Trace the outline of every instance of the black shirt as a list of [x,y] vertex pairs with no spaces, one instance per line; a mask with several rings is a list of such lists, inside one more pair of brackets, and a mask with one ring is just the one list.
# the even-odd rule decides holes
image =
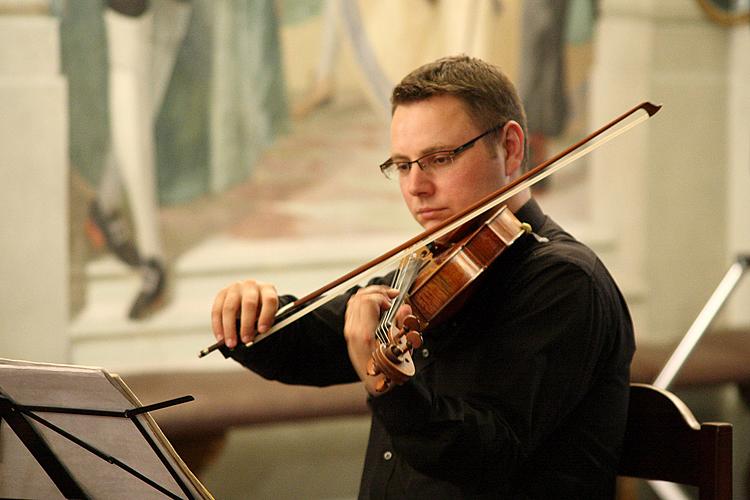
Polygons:
[[[517,219],[531,224],[536,234],[549,242],[529,234],[520,238],[491,265],[467,303],[450,320],[424,332],[424,345],[413,354],[417,375],[384,395],[368,399],[373,415],[359,498],[611,498],[614,494],[614,481],[626,420],[630,361],[634,350],[633,331],[627,307],[612,278],[595,255],[543,214],[533,199],[516,212]],[[349,293],[253,347],[224,352],[265,377],[289,383],[324,385],[359,381],[350,362],[343,333],[343,315]]]

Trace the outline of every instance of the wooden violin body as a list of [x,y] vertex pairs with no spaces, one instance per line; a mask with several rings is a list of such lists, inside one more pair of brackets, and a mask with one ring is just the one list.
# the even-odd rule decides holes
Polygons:
[[462,304],[473,284],[492,263],[499,256],[522,235],[528,231],[528,226],[521,223],[507,207],[503,206],[470,234],[443,251],[424,268],[409,291],[407,302],[411,305],[413,313],[423,325],[439,323],[452,314],[456,308]]

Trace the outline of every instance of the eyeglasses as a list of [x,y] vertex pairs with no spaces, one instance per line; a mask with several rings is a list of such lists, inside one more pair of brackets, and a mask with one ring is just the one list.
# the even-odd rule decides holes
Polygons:
[[410,172],[412,165],[416,163],[422,171],[429,173],[441,170],[452,165],[455,157],[474,146],[475,143],[487,135],[497,130],[502,128],[504,124],[498,124],[462,145],[452,150],[439,151],[430,153],[412,161],[388,159],[379,166],[382,173],[389,179],[406,176]]

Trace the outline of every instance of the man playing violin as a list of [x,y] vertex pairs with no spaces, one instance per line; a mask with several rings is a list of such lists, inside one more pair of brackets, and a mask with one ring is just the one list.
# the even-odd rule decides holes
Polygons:
[[[453,315],[424,331],[424,345],[412,355],[417,374],[401,385],[378,391],[378,376],[369,375],[367,365],[377,344],[373,336],[381,314],[398,294],[382,279],[347,293],[251,347],[242,346],[271,327],[278,307],[294,299],[278,295],[273,285],[249,280],[232,284],[218,292],[211,311],[215,340],[223,342],[222,352],[265,377],[292,384],[325,385],[363,381],[372,413],[372,423],[359,497],[363,498],[613,498],[614,482],[626,420],[630,362],[634,349],[632,325],[626,304],[614,281],[595,255],[545,215],[527,188],[506,201],[518,220],[531,225],[534,233],[520,237],[491,264],[474,290]],[[428,230],[520,176],[525,168],[525,115],[513,85],[499,69],[480,60],[459,56],[441,59],[414,70],[397,85],[392,94],[391,157],[379,167],[387,177],[397,180],[409,212]],[[411,310],[407,304],[399,308],[398,321]]]

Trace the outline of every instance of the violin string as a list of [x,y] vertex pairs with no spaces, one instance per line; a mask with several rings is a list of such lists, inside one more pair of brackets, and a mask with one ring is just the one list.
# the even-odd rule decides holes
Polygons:
[[412,258],[410,254],[402,259],[392,281],[392,288],[399,290],[399,296],[394,299],[389,307],[382,316],[376,331],[377,339],[383,344],[389,343],[389,337],[388,333],[392,324],[393,318],[395,314],[395,310],[400,307],[399,298],[401,297],[405,282],[408,281],[408,276],[409,264]]
[[[383,314],[375,331],[375,335],[381,344],[388,344],[388,332],[390,325],[389,316],[392,306],[390,306],[388,310]],[[399,287],[401,283],[402,272],[404,267],[404,259],[402,259],[398,268],[397,268],[391,281],[391,288],[400,289]]]
[[426,259],[420,256],[417,252],[413,252],[403,259],[400,267],[397,273],[397,279],[394,279],[394,288],[399,290],[399,295],[393,299],[391,305],[384,314],[376,332],[381,343],[388,343],[389,338],[388,333],[392,325],[396,314],[406,298],[407,294],[423,265]]

